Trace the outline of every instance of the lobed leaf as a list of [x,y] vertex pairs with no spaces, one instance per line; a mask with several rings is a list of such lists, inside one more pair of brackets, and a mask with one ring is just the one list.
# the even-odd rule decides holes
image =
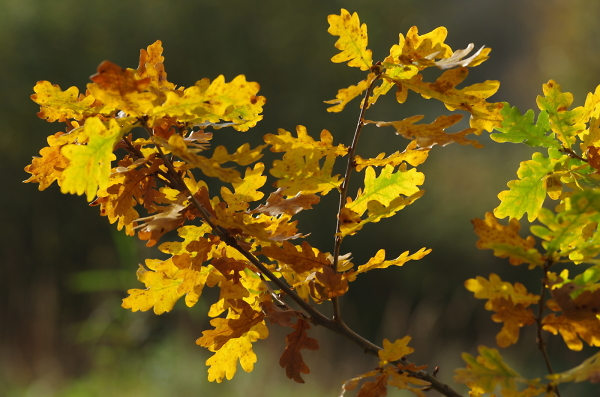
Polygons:
[[357,13],[350,14],[347,10],[341,9],[341,15],[328,15],[328,21],[330,26],[328,31],[331,35],[340,37],[335,44],[336,48],[342,51],[331,59],[332,62],[339,63],[348,61],[348,66],[357,67],[364,71],[369,70],[372,64],[372,51],[367,49],[368,40],[366,24],[360,24],[359,18]]

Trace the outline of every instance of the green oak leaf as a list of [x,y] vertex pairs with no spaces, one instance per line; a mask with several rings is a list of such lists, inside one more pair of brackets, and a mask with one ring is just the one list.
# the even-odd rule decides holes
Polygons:
[[511,107],[506,101],[500,113],[504,118],[502,122],[502,128],[495,128],[502,133],[491,134],[490,136],[494,141],[499,142],[526,143],[526,145],[536,147],[551,147],[560,149],[561,145],[554,137],[554,133],[547,135],[551,130],[548,113],[544,110],[539,114],[536,125],[534,122],[534,112],[530,109],[523,116],[520,112],[517,107]]

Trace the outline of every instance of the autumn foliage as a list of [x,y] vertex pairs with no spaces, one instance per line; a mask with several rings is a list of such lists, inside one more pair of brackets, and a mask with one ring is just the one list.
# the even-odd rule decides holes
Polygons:
[[[261,120],[265,98],[259,95],[259,85],[240,75],[228,81],[222,76],[200,80],[190,87],[180,87],[168,80],[160,40],[141,51],[138,69],[123,68],[108,61],[102,62],[83,93],[74,86],[65,90],[44,80],[35,84],[33,99],[40,107],[39,118],[65,123],[64,130],[48,137],[48,143],[25,169],[43,191],[56,181],[63,193],[83,195],[119,230],[143,240],[168,255],[168,260],[147,259],[136,273],[142,287],[130,289],[121,306],[136,311],[169,312],[182,297],[189,308],[198,302],[205,287],[220,289],[219,299],[209,309],[211,327],[195,341],[213,353],[207,362],[209,380],[219,382],[234,377],[238,364],[249,373],[257,360],[252,344],[269,336],[269,326],[290,328],[279,363],[289,378],[301,383],[310,370],[302,358],[306,352],[319,349],[319,341],[309,336],[312,326],[323,326],[356,343],[358,347],[380,359],[378,367],[343,383],[342,392],[358,388],[358,396],[385,396],[390,385],[422,396],[431,388],[447,396],[461,395],[435,378],[435,372],[408,362],[410,335],[379,346],[354,333],[343,321],[338,298],[351,291],[351,284],[367,271],[403,265],[427,256],[431,249],[390,253],[378,249],[366,263],[353,264],[351,255],[342,251],[342,240],[359,233],[365,224],[383,221],[422,197],[425,175],[416,168],[428,159],[431,148],[456,143],[477,148],[483,146],[472,137],[488,131],[496,142],[521,143],[541,149],[518,167],[517,176],[499,196],[500,205],[482,219],[473,220],[479,249],[488,249],[514,266],[525,264],[539,275],[539,295],[528,291],[521,283],[504,281],[495,274],[468,279],[464,286],[492,312],[491,319],[501,325],[496,340],[500,349],[518,343],[521,327],[536,326],[541,360],[549,369],[546,379],[526,379],[505,364],[498,349],[481,346],[477,357],[464,353],[465,368],[456,369],[455,381],[469,386],[469,396],[497,395],[518,397],[558,395],[561,382],[600,381],[600,352],[566,373],[553,373],[544,340],[559,333],[570,350],[581,350],[583,345],[600,346],[600,231],[600,88],[589,94],[583,106],[570,109],[574,98],[553,81],[544,84],[537,117],[504,103],[486,101],[498,90],[499,82],[490,80],[457,88],[467,79],[470,69],[488,60],[491,49],[483,47],[473,53],[473,44],[455,52],[445,42],[447,31],[443,26],[421,36],[415,26],[399,38],[386,57],[376,62],[368,45],[367,27],[354,15],[344,10],[327,18],[338,51],[330,60],[363,70],[365,79],[338,91],[334,99],[327,101],[329,112],[341,112],[354,98],[361,97],[358,125],[352,142],[336,143],[331,132],[309,133],[303,126],[264,135],[264,145],[232,147],[210,145],[212,138],[222,127],[247,132]],[[332,192],[340,197],[331,251],[309,245],[293,216],[319,204],[321,197]],[[371,106],[392,90],[399,105],[412,94],[442,102],[449,112],[423,124],[421,114],[395,121],[371,121],[366,117]],[[405,141],[404,149],[366,159],[355,154],[364,125],[392,128]],[[313,304],[331,303],[334,316],[328,319]],[[519,220],[525,215],[532,224],[529,235],[522,237]],[[259,161],[266,151],[282,154],[269,166]],[[470,126],[459,132],[447,133],[467,114]],[[216,178],[225,185],[217,192],[210,192],[206,180]],[[422,71],[430,68],[440,74],[434,82],[425,81]],[[363,180],[357,192],[349,192],[350,177]],[[160,242],[164,234],[177,229],[178,240]],[[332,174],[336,161],[347,165],[343,175]],[[275,178],[274,189],[265,186],[268,174]],[[544,205],[546,197],[557,202],[553,210]]]

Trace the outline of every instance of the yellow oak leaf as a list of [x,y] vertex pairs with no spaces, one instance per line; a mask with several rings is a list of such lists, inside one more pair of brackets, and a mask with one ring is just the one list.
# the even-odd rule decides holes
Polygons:
[[245,143],[237,149],[235,153],[231,154],[228,154],[227,149],[223,146],[218,146],[215,150],[211,159],[219,164],[222,164],[226,162],[235,162],[240,165],[245,166],[258,161],[263,156],[262,151],[267,145],[261,145],[251,150],[249,144]]
[[348,66],[357,67],[364,71],[368,70],[372,64],[372,51],[367,49],[368,40],[366,24],[360,24],[359,18],[357,13],[350,14],[347,10],[341,9],[341,15],[328,15],[328,21],[330,25],[328,32],[332,35],[340,37],[335,44],[336,48],[343,51],[331,58],[331,62],[339,63],[348,61]]
[[469,70],[465,67],[446,70],[434,83],[422,82],[423,75],[419,74],[407,80],[383,76],[398,84],[399,90],[396,96],[398,101],[402,103],[406,100],[408,89],[418,93],[426,99],[434,98],[444,103],[447,109],[452,111],[460,109],[471,113],[470,127],[475,129],[474,133],[478,135],[484,130],[491,132],[495,128],[500,128],[503,117],[500,113],[503,103],[489,103],[484,100],[493,95],[499,89],[499,82],[490,80],[459,89],[454,88],[467,77]]
[[171,311],[176,302],[185,294],[179,291],[179,287],[183,280],[180,270],[173,264],[171,260],[162,261],[154,259],[147,259],[145,263],[149,270],[140,265],[140,267],[137,272],[138,280],[145,284],[146,289],[132,289],[128,290],[129,297],[123,299],[122,307],[136,311],[147,311],[154,307],[154,312],[159,315],[165,312]]
[[524,263],[529,263],[530,270],[535,267],[544,265],[544,260],[542,256],[535,247],[536,242],[532,235],[524,239],[519,235],[520,225],[517,219],[511,218],[508,226],[501,225],[496,217],[490,212],[485,213],[485,220],[476,219],[472,220],[475,229],[475,233],[480,237],[475,246],[480,249],[493,249],[494,255],[501,258],[508,257],[509,261],[512,265],[518,265]]
[[91,137],[86,145],[72,144],[64,146],[61,151],[62,155],[69,160],[69,164],[62,174],[63,179],[60,192],[81,195],[85,193],[88,201],[92,201],[98,190],[108,188],[111,168],[111,161],[116,158],[113,152],[115,144],[123,135],[122,129],[114,119],[110,120],[108,130],[98,117],[89,117],[84,126],[85,133]]
[[361,215],[368,209],[368,203],[371,201],[376,201],[385,206],[389,205],[392,201],[401,195],[410,196],[419,191],[418,185],[424,184],[424,175],[414,169],[407,170],[405,166],[400,166],[397,172],[394,172],[394,167],[390,165],[386,165],[382,170],[379,176],[376,176],[373,167],[367,167],[365,172],[364,185],[364,191],[359,190],[357,197],[354,201],[349,200],[345,207]]
[[179,203],[172,203],[171,205],[165,208],[160,212],[147,217],[136,219],[135,222],[143,222],[143,223],[134,227],[134,229],[140,229],[138,233],[138,238],[141,240],[148,240],[146,246],[153,247],[164,234],[181,226],[185,220],[185,216],[184,211],[187,207]]
[[278,216],[283,214],[294,215],[303,210],[308,209],[312,209],[312,205],[319,204],[320,198],[314,194],[304,194],[298,193],[290,198],[284,198],[283,191],[285,190],[281,187],[269,195],[269,197],[264,205],[259,205],[253,212],[265,213],[271,216]]
[[322,130],[320,136],[320,141],[316,141],[309,135],[305,126],[299,125],[296,128],[297,138],[293,137],[291,133],[283,129],[278,129],[278,135],[272,134],[265,134],[264,141],[271,146],[271,152],[286,152],[297,151],[300,153],[316,154],[320,159],[329,154],[334,154],[337,156],[344,156],[348,153],[348,149],[344,145],[340,144],[333,147],[333,136],[328,130]]
[[344,274],[348,281],[354,281],[357,275],[373,269],[382,269],[391,266],[402,266],[407,262],[411,260],[419,260],[431,252],[431,249],[422,248],[413,254],[409,255],[409,251],[403,252],[397,259],[385,260],[385,249],[380,249],[375,256],[370,259],[366,264],[359,266],[357,270],[351,270]]
[[339,89],[335,99],[326,101],[323,102],[329,104],[335,105],[327,108],[327,112],[341,112],[349,102],[364,92],[368,87],[372,81],[375,76],[373,73],[370,73],[367,79],[361,81],[356,85],[351,85],[347,88]]
[[465,288],[474,293],[475,298],[480,299],[489,299],[485,306],[486,310],[493,310],[493,300],[502,298],[509,299],[515,304],[522,304],[526,307],[532,304],[537,304],[539,301],[539,296],[527,292],[525,286],[517,282],[514,285],[508,282],[503,282],[498,275],[491,273],[488,281],[479,275],[474,279],[465,280]]
[[522,304],[514,304],[511,300],[504,298],[499,298],[491,301],[492,306],[492,310],[496,312],[492,317],[492,321],[503,323],[503,327],[496,337],[496,340],[499,347],[505,348],[517,342],[519,338],[520,328],[529,325],[534,324],[536,320],[531,309],[527,308]]
[[285,241],[281,247],[273,246],[263,247],[259,254],[264,255],[290,267],[295,272],[299,274],[332,265],[325,253],[320,252],[315,248],[311,247],[307,241],[303,241],[301,246],[295,246],[289,242]]
[[446,27],[439,27],[423,35],[419,35],[417,26],[412,26],[405,36],[399,33],[399,44],[391,46],[390,55],[384,60],[384,64],[416,65],[421,70],[427,67],[435,65],[434,59],[449,58],[452,54],[452,50],[448,45],[444,43],[448,33]]
[[23,182],[28,183],[39,183],[38,189],[41,191],[47,189],[55,180],[60,185],[62,178],[63,178],[62,173],[69,164],[69,159],[64,156],[61,151],[63,145],[53,145],[55,137],[62,135],[64,133],[58,133],[48,138],[49,147],[45,147],[40,150],[41,157],[34,157],[31,164],[26,166],[24,170],[33,175]]
[[301,375],[310,373],[310,370],[304,361],[301,352],[302,349],[315,350],[319,350],[319,344],[317,340],[308,336],[307,330],[311,328],[310,324],[306,320],[298,319],[297,323],[291,327],[296,330],[286,336],[286,347],[279,361],[281,367],[285,368],[287,377],[299,383],[305,383]]
[[226,187],[221,187],[221,195],[228,206],[230,211],[246,211],[249,207],[249,203],[251,202],[260,200],[265,194],[257,190],[265,184],[267,177],[262,175],[264,168],[264,163],[256,163],[253,169],[248,167],[242,181],[232,183],[235,193],[233,193]]
[[242,300],[235,300],[230,309],[230,313],[234,313],[234,317],[222,318],[215,318],[209,322],[216,329],[212,330],[203,331],[203,336],[196,340],[196,344],[209,348],[213,351],[219,350],[226,343],[231,339],[238,338],[247,332],[258,323],[263,322],[264,314],[253,310],[249,304]]
[[71,87],[63,92],[58,85],[53,85],[47,81],[38,81],[34,88],[35,93],[30,97],[33,101],[40,105],[40,112],[36,114],[41,118],[51,122],[57,121],[64,122],[70,119],[80,120],[94,112],[95,98],[91,95],[80,95],[77,87]]
[[230,339],[211,357],[206,361],[206,365],[210,367],[208,370],[208,381],[220,383],[225,379],[231,380],[237,371],[237,365],[238,361],[244,371],[251,372],[257,359],[256,355],[252,349],[252,343],[260,339],[265,339],[268,335],[268,330],[263,323],[258,323],[249,331],[239,338]]
[[408,346],[409,341],[410,343],[411,337],[406,335],[403,339],[399,339],[392,343],[388,339],[384,339],[383,344],[383,350],[379,350],[378,354],[380,361],[379,366],[382,367],[389,363],[400,360],[403,357],[414,352],[414,349]]
[[381,166],[390,165],[394,167],[405,162],[415,167],[425,162],[428,156],[430,149],[428,148],[417,148],[418,144],[416,140],[412,140],[403,152],[396,152],[386,157],[385,158],[385,153],[380,153],[376,158],[364,159],[359,156],[355,156],[356,170],[359,171],[369,166]]
[[582,350],[583,346],[582,340],[591,346],[600,346],[600,319],[593,317],[577,320],[571,319],[565,316],[556,316],[553,312],[542,320],[543,329],[555,335],[560,333],[564,341],[569,349],[576,351]]
[[164,67],[164,58],[162,55],[163,49],[161,40],[158,40],[146,48],[148,50],[141,49],[138,69],[136,71],[137,76],[141,79],[150,78],[150,85],[163,90],[170,90],[175,89],[175,84],[168,82],[166,73]]
[[476,132],[475,128],[469,128],[459,132],[450,134],[446,133],[445,130],[457,123],[464,117],[458,113],[450,116],[439,116],[433,123],[416,125],[414,124],[425,117],[421,115],[413,116],[400,121],[386,122],[378,122],[368,121],[368,123],[373,123],[379,127],[388,126],[392,126],[396,129],[396,133],[408,139],[414,139],[420,148],[430,148],[435,145],[445,146],[454,142],[464,145],[471,145],[476,148],[480,148],[484,147],[478,141],[467,139],[466,135]]

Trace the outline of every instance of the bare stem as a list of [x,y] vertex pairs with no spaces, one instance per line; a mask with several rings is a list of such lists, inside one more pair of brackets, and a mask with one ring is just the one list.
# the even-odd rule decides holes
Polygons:
[[[340,188],[340,197],[337,215],[336,230],[333,257],[333,270],[337,273],[341,245],[343,238],[340,234],[341,232],[341,212],[345,205],[347,196],[351,173],[355,167],[355,155],[359,137],[364,125],[364,115],[368,106],[368,99],[375,83],[381,75],[381,73],[374,77],[366,90],[354,135],[351,145],[348,149],[348,160],[344,176],[344,180]],[[333,312],[333,320],[342,322],[339,301],[338,297],[332,298]]]

